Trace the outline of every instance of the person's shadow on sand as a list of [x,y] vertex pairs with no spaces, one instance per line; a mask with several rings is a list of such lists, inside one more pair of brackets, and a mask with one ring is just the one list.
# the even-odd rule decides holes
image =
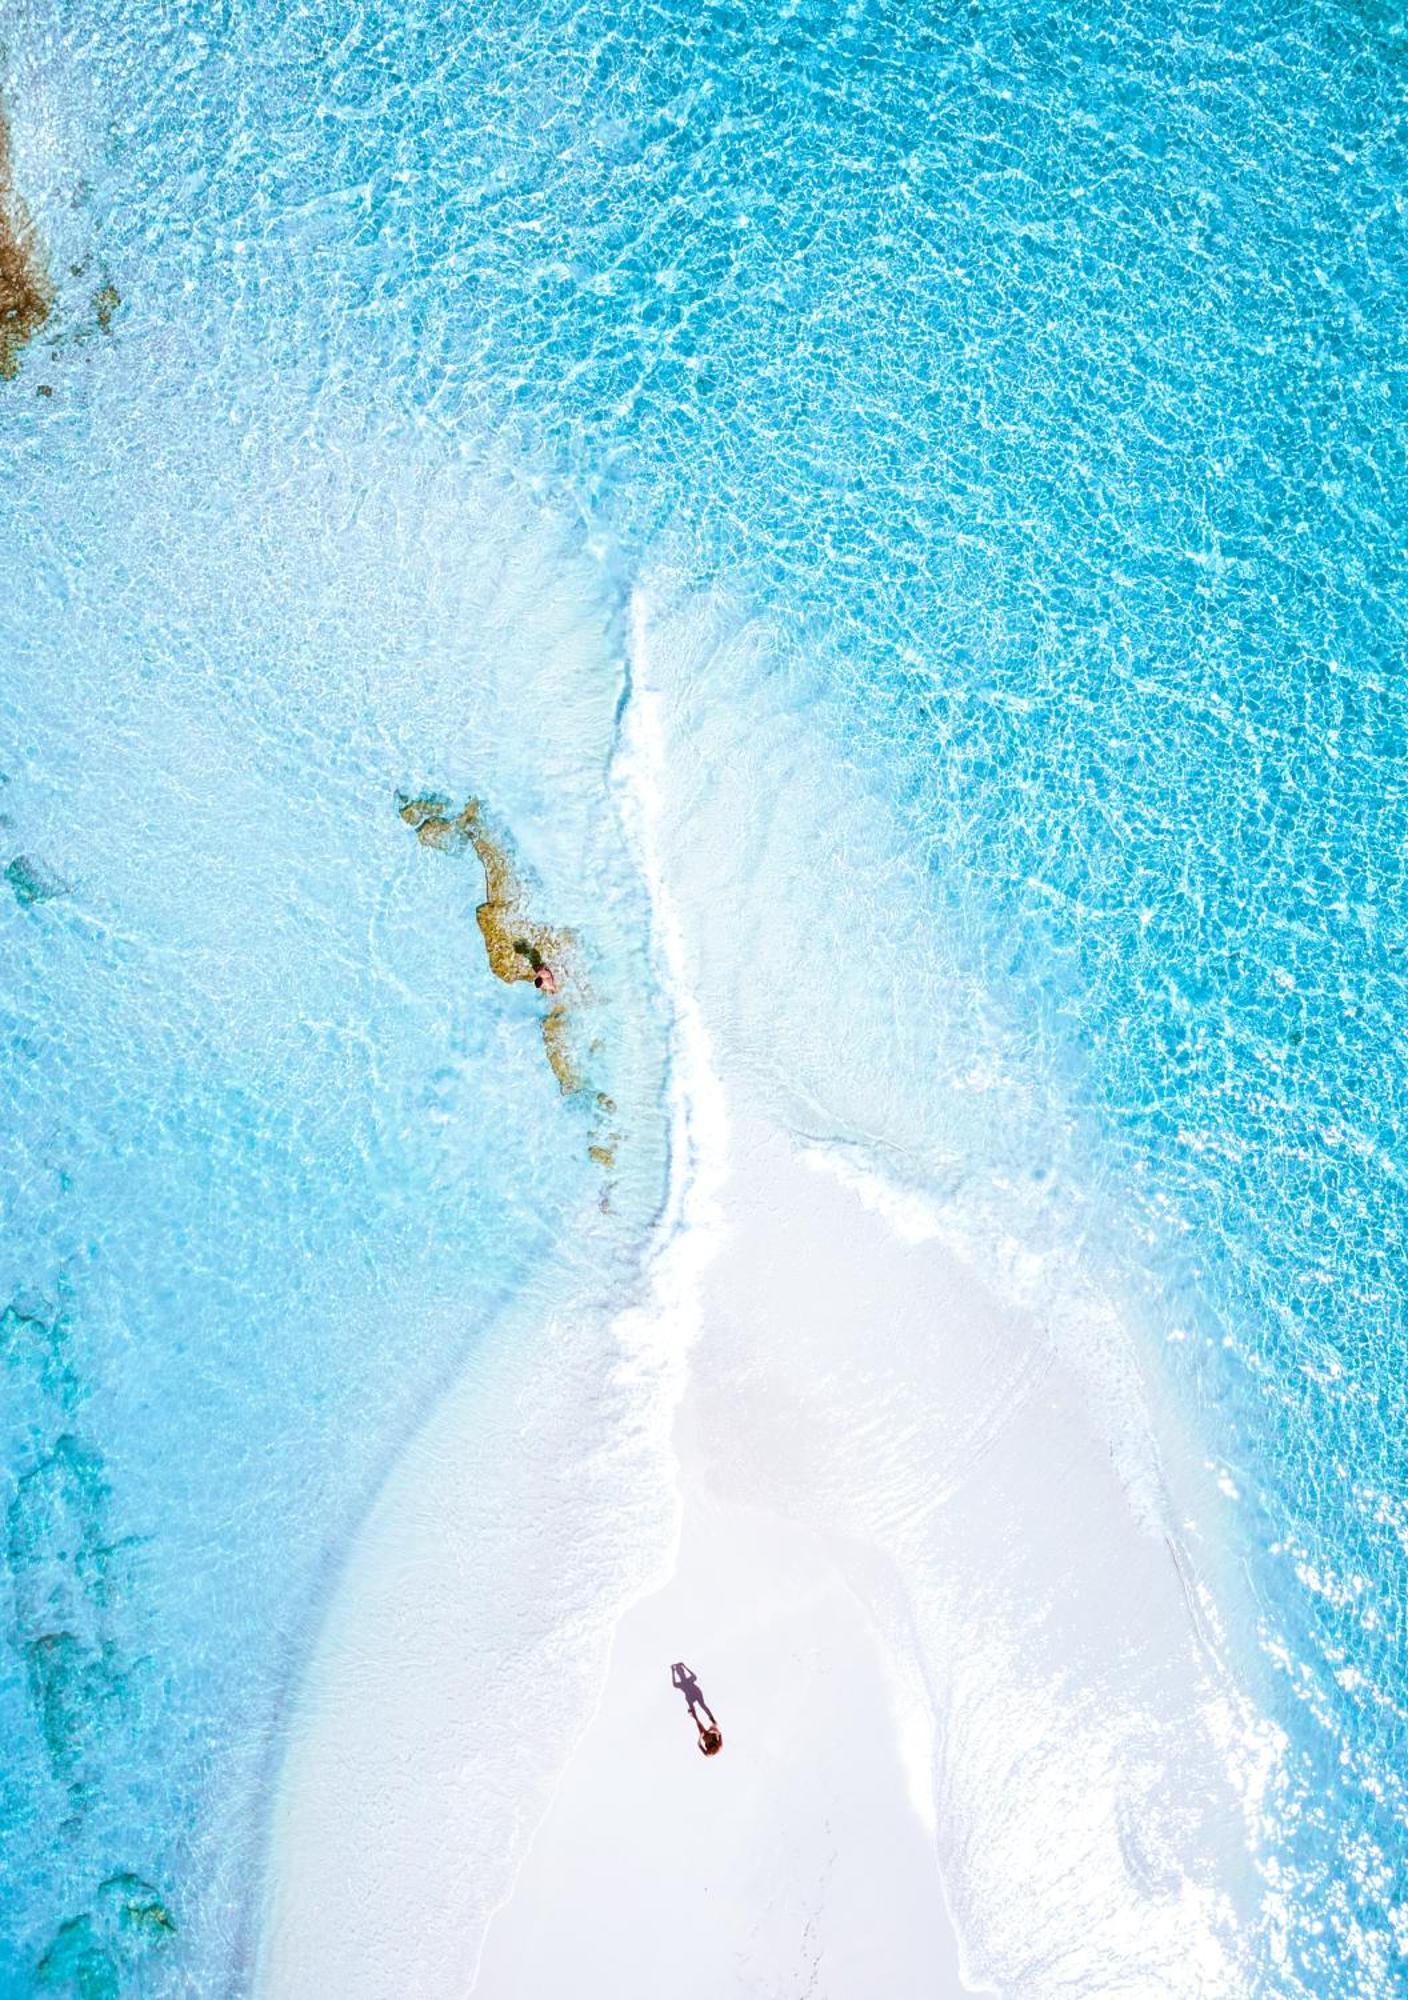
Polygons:
[[698,1732],[700,1752],[707,1756],[716,1755],[722,1746],[722,1733],[713,1714],[704,1697],[696,1676],[683,1662],[676,1662],[671,1669],[672,1683],[684,1695],[690,1716]]

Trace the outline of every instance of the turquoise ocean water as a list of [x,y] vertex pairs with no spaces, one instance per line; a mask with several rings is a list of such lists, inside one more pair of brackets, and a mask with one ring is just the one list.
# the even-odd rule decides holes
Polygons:
[[[925,862],[933,918],[1035,1070],[1058,1082],[1062,1125],[992,1135],[1003,1171],[1080,1190],[1168,1382],[1231,1491],[1226,1529],[1251,1585],[1247,1669],[1288,1741],[1265,1802],[1260,1992],[1341,1997],[1394,1992],[1408,1930],[1408,1510],[1404,1479],[1405,792],[1404,33],[1389,7],[713,6],[45,6],[6,0],[0,89],[62,297],[53,335],[0,390],[0,686],[8,878],[3,929],[6,1624],[0,1666],[0,1993],[241,1991],[270,1749],[327,1572],[395,1445],[501,1306],[564,1258],[605,1287],[631,1263],[658,1198],[657,1036],[637,979],[601,973],[603,1037],[640,1137],[612,1218],[525,1022],[525,998],[480,976],[468,877],[416,848],[390,808],[397,786],[484,790],[519,835],[542,893],[622,968],[645,921],[600,781],[623,681],[621,595],[653,549],[760,606],[818,666],[823,693],[798,720],[859,771]],[[103,334],[90,300],[108,282],[123,300]]]

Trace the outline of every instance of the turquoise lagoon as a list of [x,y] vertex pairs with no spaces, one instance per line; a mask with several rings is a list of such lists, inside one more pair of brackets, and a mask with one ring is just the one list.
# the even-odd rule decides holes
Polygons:
[[[1260,1803],[1258,1993],[1341,1997],[1392,1993],[1404,1951],[1408,1524],[1404,1474],[1405,863],[1404,38],[1389,8],[840,6],[50,7],[11,0],[0,13],[14,160],[60,287],[53,328],[1,392],[0,652],[6,890],[5,1499],[11,1594],[0,1666],[0,1993],[243,1991],[270,1770],[327,1580],[391,1456],[467,1351],[539,1286],[608,1294],[635,1271],[661,1197],[666,1059],[648,916],[604,777],[628,683],[623,606],[654,560],[761,611],[808,667],[797,720],[889,810],[974,1006],[906,1085],[977,1217],[1018,1187],[1024,1229],[1055,1241],[1078,1208],[1084,1247],[1223,1482],[1226,1541],[1249,1585],[1232,1641],[1282,1748]],[[424,786],[492,801],[551,920],[576,924],[595,972],[597,1060],[630,1133],[608,1213],[580,1107],[557,1094],[521,990],[496,987],[481,962],[469,864],[416,848],[392,797]],[[949,1088],[981,1029],[1030,1080],[1031,1118],[995,1131],[949,1129]],[[123,301],[104,335],[90,299],[110,281]]]

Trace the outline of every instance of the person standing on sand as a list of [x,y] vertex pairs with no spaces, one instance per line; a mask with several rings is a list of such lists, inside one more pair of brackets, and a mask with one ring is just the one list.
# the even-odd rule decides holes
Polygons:
[[722,1748],[722,1733],[712,1712],[704,1698],[696,1676],[683,1662],[676,1662],[671,1669],[672,1683],[684,1694],[690,1715],[697,1728],[701,1753],[706,1756],[716,1755]]

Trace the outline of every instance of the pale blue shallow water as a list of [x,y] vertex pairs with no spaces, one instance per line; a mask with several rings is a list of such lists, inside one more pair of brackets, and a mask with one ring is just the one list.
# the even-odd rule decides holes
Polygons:
[[[1392,9],[1211,9],[485,7],[460,20],[425,7],[3,10],[17,157],[45,161],[38,211],[125,299],[113,329],[0,387],[6,531],[0,549],[7,841],[76,885],[74,895],[4,913],[7,1063],[8,1559],[18,1582],[3,1675],[5,1874],[0,1992],[24,1993],[61,1923],[132,1894],[96,1885],[132,1870],[183,1924],[106,1950],[117,1989],[220,1991],[239,1974],[241,1872],[229,1839],[322,1570],[382,1461],[472,1335],[591,1202],[586,1169],[563,1169],[551,1083],[496,1030],[516,994],[446,1011],[467,948],[463,890],[420,874],[386,803],[396,784],[496,782],[506,812],[542,814],[541,713],[474,709],[523,608],[461,603],[459,570],[487,562],[482,521],[455,547],[459,448],[532,467],[537,492],[615,541],[580,675],[615,697],[614,587],[657,536],[756,598],[828,661],[827,728],[930,859],[934,914],[1068,1099],[1126,1284],[1171,1343],[1160,1364],[1242,1496],[1228,1527],[1246,1554],[1272,1702],[1292,1744],[1268,1803],[1267,1863],[1284,1901],[1285,1956],[1263,1958],[1263,1991],[1338,1996],[1393,1991],[1405,1901],[1408,1506],[1404,1496],[1405,771],[1404,86],[1408,47]],[[57,1590],[75,1646],[34,1666]],[[1033,1176],[1056,1143],[1038,1130],[1002,1141]],[[592,750],[552,779],[589,793]],[[76,325],[91,276],[64,282]]]

